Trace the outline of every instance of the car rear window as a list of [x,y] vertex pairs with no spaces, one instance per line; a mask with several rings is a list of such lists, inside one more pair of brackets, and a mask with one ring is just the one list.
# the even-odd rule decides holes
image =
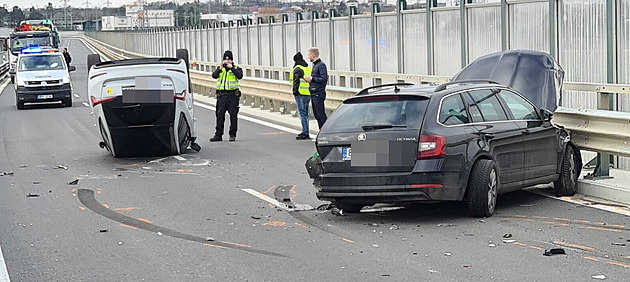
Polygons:
[[322,133],[355,132],[359,132],[364,131],[362,126],[379,125],[392,125],[396,127],[404,127],[407,129],[420,129],[429,99],[425,97],[409,96],[410,97],[398,96],[374,96],[360,99],[354,99],[344,102],[327,120],[321,130]]

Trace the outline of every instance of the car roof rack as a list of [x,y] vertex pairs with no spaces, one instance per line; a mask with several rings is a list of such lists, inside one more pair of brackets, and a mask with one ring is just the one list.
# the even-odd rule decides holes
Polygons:
[[415,85],[413,83],[405,82],[401,82],[397,83],[393,83],[377,85],[371,86],[363,89],[356,94],[356,96],[358,96],[368,94],[369,90],[387,87],[394,86],[396,92],[398,92],[399,88],[396,86],[411,86]]
[[453,81],[442,84],[435,88],[434,92],[439,92],[445,90],[448,86],[457,84],[476,83],[483,83],[496,84],[500,84],[500,83],[493,80],[485,79],[472,79],[470,80],[463,80]]

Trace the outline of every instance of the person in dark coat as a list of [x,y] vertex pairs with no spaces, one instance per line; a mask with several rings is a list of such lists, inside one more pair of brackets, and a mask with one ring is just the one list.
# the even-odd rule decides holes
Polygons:
[[64,48],[62,52],[64,59],[68,68],[70,67],[70,62],[71,64],[72,59],[69,53],[67,48]]
[[214,136],[209,140],[212,142],[222,141],[222,137],[224,133],[225,113],[228,112],[230,116],[229,141],[236,141],[237,127],[240,96],[240,80],[243,76],[243,70],[233,63],[233,53],[228,50],[224,52],[222,64],[212,73],[212,77],[217,80],[217,90],[216,94],[217,98],[216,114],[217,122]]
[[304,78],[311,75],[311,69],[308,64],[304,59],[301,53],[297,52],[293,59],[295,63],[290,79],[292,83],[292,91],[296,101],[297,109],[301,120],[302,132],[295,138],[298,140],[305,140],[310,139],[309,130],[309,105],[311,98],[310,99],[309,83]]
[[308,51],[308,58],[313,64],[311,76],[307,76],[305,80],[310,83],[309,90],[310,90],[313,113],[318,123],[320,130],[328,118],[325,111],[326,87],[328,81],[327,66],[319,57],[319,51],[317,47],[311,47]]

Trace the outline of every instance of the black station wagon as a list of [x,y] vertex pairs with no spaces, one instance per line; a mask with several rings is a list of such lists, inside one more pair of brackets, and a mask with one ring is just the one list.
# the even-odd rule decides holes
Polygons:
[[548,54],[531,51],[517,50],[482,57],[463,70],[449,83],[438,86],[418,86],[402,83],[376,86],[364,89],[355,96],[345,100],[324,125],[315,141],[319,158],[306,163],[317,190],[318,199],[330,201],[346,212],[358,212],[365,206],[380,203],[410,203],[428,201],[465,201],[471,216],[490,216],[495,211],[497,195],[537,184],[553,183],[558,195],[571,195],[575,193],[582,162],[578,148],[571,141],[569,132],[551,121],[552,112],[556,107],[556,98],[561,90],[563,71]]

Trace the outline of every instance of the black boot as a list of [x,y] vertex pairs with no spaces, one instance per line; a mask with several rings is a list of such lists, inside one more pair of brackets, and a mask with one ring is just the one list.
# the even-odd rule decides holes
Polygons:
[[215,142],[222,141],[222,137],[220,136],[215,136],[211,138],[210,137],[210,142]]

